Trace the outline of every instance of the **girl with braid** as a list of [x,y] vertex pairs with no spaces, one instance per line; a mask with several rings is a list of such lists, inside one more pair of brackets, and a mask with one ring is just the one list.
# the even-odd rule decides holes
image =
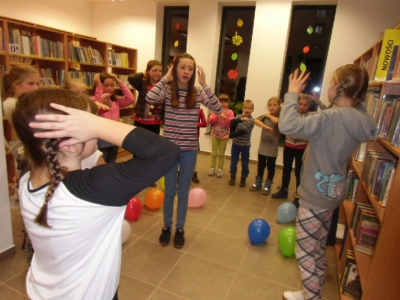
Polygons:
[[298,97],[305,87],[310,74],[296,70],[289,78],[289,87],[280,113],[279,126],[281,132],[296,138],[308,140],[309,144],[304,153],[301,180],[298,191],[300,197],[298,214],[296,222],[297,242],[295,254],[299,264],[303,286],[303,291],[285,292],[282,297],[287,300],[321,300],[327,265],[326,254],[326,241],[331,222],[332,215],[336,208],[344,201],[347,167],[348,160],[361,142],[377,139],[377,129],[373,118],[366,113],[362,102],[366,93],[369,79],[367,71],[363,68],[355,65],[345,65],[335,71],[328,90],[328,98],[333,108],[320,111],[305,118],[298,113]]
[[[67,90],[46,88],[20,96],[12,117],[15,129],[23,145],[30,169],[20,180],[20,203],[23,220],[35,250],[26,280],[27,292],[30,299],[118,299],[117,292],[119,282],[121,263],[121,231],[126,205],[133,196],[165,174],[175,163],[179,156],[179,147],[166,139],[147,130],[90,114],[88,101],[86,97]],[[97,143],[97,137],[134,153],[134,158],[122,163],[110,163],[83,170],[81,168],[81,160],[93,153]]]

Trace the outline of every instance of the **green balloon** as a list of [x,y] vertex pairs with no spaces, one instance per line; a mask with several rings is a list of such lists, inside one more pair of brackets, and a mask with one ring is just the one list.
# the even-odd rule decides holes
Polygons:
[[233,53],[231,56],[232,61],[233,60],[237,60],[238,56],[238,54],[237,53]]
[[312,26],[309,26],[307,29],[307,33],[311,35],[312,34],[314,30]]
[[285,227],[279,234],[278,239],[281,250],[284,257],[287,258],[292,256],[295,254],[296,240],[296,228],[294,227]]

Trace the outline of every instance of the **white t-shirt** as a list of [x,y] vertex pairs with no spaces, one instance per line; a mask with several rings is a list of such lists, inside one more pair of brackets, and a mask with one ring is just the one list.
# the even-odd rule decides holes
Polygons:
[[86,158],[81,161],[81,165],[83,170],[85,169],[89,169],[97,165],[98,159],[102,156],[102,152],[100,150],[96,150],[93,154]]

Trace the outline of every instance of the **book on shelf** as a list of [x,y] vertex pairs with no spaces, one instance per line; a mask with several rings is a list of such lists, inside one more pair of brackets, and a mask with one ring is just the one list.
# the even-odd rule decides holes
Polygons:
[[336,236],[336,242],[339,243],[343,243],[343,241],[345,238],[345,225],[343,224],[338,223],[337,225]]
[[356,250],[365,254],[372,255],[377,239],[379,232],[379,222],[378,218],[374,212],[369,211],[365,210],[361,210],[361,215],[359,220],[359,224],[357,225],[356,234]]
[[375,80],[380,81],[385,81],[388,75],[390,63],[391,59],[393,55],[394,46],[400,45],[400,30],[396,29],[386,29],[384,35],[378,61],[377,68],[375,76]]
[[353,231],[354,236],[356,236],[356,229],[359,222],[360,217],[362,208],[363,209],[369,211],[374,211],[372,206],[373,205],[356,202],[355,203],[355,207],[352,221],[350,226]]
[[359,180],[355,170],[351,169],[348,173],[346,187],[346,196],[345,200],[348,201],[354,202],[355,200],[356,195],[357,191],[358,183]]
[[4,52],[5,51],[3,39],[3,29],[4,28],[0,27],[0,52]]
[[382,199],[381,206],[386,207],[387,205],[388,200],[391,188],[393,184],[395,171],[395,167],[393,165],[392,167],[389,171],[389,178],[383,194]]
[[344,252],[344,251],[346,248],[347,234],[348,236],[349,227],[346,221],[346,225],[345,223],[344,228],[343,239],[341,243],[341,247],[339,255],[339,259],[341,260],[343,256]]
[[368,142],[362,142],[355,152],[354,157],[355,160],[359,162],[363,162],[365,157],[366,152],[367,150]]
[[399,57],[399,45],[395,45],[393,48],[392,56],[389,64],[389,68],[386,80],[388,81],[392,80],[394,76],[395,68],[397,65],[397,64]]
[[356,264],[356,262],[354,252],[352,249],[346,249],[346,253],[345,262],[343,266],[342,273],[342,275],[339,284],[341,293],[342,292],[343,292],[344,287],[347,280],[349,268],[348,268],[350,264]]
[[345,284],[344,285],[343,290],[343,294],[344,294],[353,298],[354,299],[361,299],[362,291],[360,279],[357,268],[357,265],[353,263],[349,263],[348,266],[348,271]]

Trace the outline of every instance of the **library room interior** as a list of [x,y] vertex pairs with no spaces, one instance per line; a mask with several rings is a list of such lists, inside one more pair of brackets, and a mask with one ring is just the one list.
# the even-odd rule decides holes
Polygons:
[[[400,8],[398,0],[252,0],[34,0],[0,0],[0,63],[2,115],[0,150],[0,299],[238,300],[242,299],[329,300],[400,300],[400,258],[399,253],[400,227],[400,168],[396,167],[400,156]],[[74,128],[64,130],[72,135],[46,136],[36,149],[49,152],[49,143],[57,143],[57,152],[37,169],[27,137],[19,139],[23,121],[18,115],[30,109],[17,104],[30,99],[40,101],[45,94],[84,101],[100,118],[71,109],[63,120],[87,116],[95,126],[82,122],[82,131],[108,140],[100,140],[89,164],[67,174],[70,148],[79,149],[77,156],[82,160],[91,141],[70,146],[60,137],[76,138]],[[61,91],[81,84],[83,96]],[[188,102],[194,77],[196,107]],[[45,176],[46,181],[39,185],[33,176]],[[126,124],[144,128],[131,133]],[[304,94],[307,100],[306,114],[301,109]],[[94,178],[104,181],[104,185],[93,183]],[[144,153],[144,145],[155,148]],[[165,150],[169,147],[176,150],[176,155]],[[106,124],[102,131],[95,124]]]

